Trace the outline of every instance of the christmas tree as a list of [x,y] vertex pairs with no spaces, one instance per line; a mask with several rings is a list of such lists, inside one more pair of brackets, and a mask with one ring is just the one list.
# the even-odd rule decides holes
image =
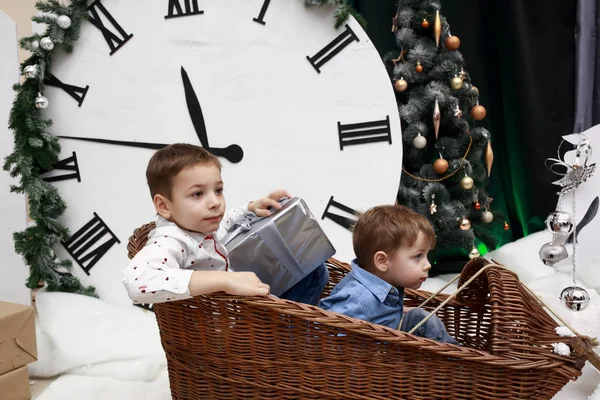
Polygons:
[[486,117],[486,110],[479,102],[479,92],[465,69],[465,62],[459,50],[460,40],[451,34],[449,25],[440,12],[440,2],[433,0],[400,0],[398,12],[393,19],[392,31],[395,35],[398,50],[386,55],[385,60],[390,66],[391,76],[398,102],[403,131],[403,171],[397,201],[428,217],[435,230],[438,244],[431,257],[435,261],[446,249],[458,249],[472,258],[480,255],[478,248],[482,242],[488,248],[496,248],[496,241],[492,233],[492,225],[504,220],[490,209],[491,200],[486,191],[491,171],[493,157],[490,132],[476,124]]

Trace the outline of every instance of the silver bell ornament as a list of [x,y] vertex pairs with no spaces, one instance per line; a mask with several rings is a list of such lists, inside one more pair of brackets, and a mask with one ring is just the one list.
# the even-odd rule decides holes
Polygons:
[[571,286],[564,289],[563,290],[560,295],[560,298],[564,305],[571,310],[576,311],[582,311],[586,309],[589,305],[590,299],[588,292],[584,289],[580,287],[576,286]]
[[38,69],[37,65],[33,64],[35,65],[30,65],[26,66],[23,70],[23,77],[24,75],[27,79],[36,77],[38,73]]
[[480,257],[480,253],[476,247],[473,247],[469,253],[469,258],[471,259],[475,258]]
[[47,51],[51,51],[54,47],[54,43],[52,41],[49,37],[46,37],[42,38],[39,44],[41,48]]
[[35,107],[39,109],[44,109],[48,107],[49,103],[48,99],[44,97],[41,93],[38,93],[38,95],[36,99],[35,100]]
[[540,250],[539,253],[540,258],[543,263],[548,266],[552,266],[558,262],[568,257],[568,253],[566,248],[561,244],[550,242],[543,245]]
[[574,224],[572,216],[568,213],[563,211],[555,211],[550,214],[546,220],[546,224],[548,231],[554,235],[567,236],[571,234],[573,230]]
[[62,15],[57,18],[57,25],[62,29],[67,29],[71,27],[71,23],[72,23],[71,19],[67,16],[66,15]]

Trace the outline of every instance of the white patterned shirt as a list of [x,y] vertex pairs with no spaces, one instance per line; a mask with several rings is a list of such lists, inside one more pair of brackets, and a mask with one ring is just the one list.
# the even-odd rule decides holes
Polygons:
[[226,249],[219,241],[229,230],[234,225],[248,219],[248,203],[241,208],[229,210],[221,222],[217,232],[205,234],[183,230],[174,223],[159,216],[156,222],[156,228],[150,232],[145,247],[139,251],[124,270],[122,280],[129,296],[135,304],[151,304],[190,298],[189,284],[193,271],[229,271],[229,257]]

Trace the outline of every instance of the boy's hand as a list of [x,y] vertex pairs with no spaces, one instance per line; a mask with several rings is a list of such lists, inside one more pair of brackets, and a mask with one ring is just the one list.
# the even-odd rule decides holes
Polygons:
[[260,217],[266,217],[271,214],[268,208],[271,207],[277,209],[281,208],[281,204],[277,201],[285,197],[291,198],[292,197],[287,191],[283,190],[276,190],[267,196],[255,201],[251,201],[248,206],[248,210],[256,215]]
[[269,294],[270,290],[269,285],[261,282],[254,272],[232,272],[228,274],[228,281],[226,290],[226,293],[233,295],[246,296],[265,296]]

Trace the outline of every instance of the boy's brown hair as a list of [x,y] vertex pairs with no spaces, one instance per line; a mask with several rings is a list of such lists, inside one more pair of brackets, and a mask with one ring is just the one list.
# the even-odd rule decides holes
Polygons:
[[157,193],[170,198],[174,177],[181,171],[186,168],[194,166],[198,164],[212,164],[221,169],[221,164],[218,158],[213,155],[205,149],[199,146],[181,143],[177,143],[168,146],[154,153],[149,162],[146,171],[146,176],[152,199]]
[[375,206],[360,215],[353,229],[353,247],[359,266],[369,271],[374,269],[373,256],[378,251],[383,251],[390,256],[402,246],[410,247],[416,242],[419,232],[423,233],[430,249],[434,248],[436,243],[435,233],[431,224],[426,217],[404,206],[396,205]]

